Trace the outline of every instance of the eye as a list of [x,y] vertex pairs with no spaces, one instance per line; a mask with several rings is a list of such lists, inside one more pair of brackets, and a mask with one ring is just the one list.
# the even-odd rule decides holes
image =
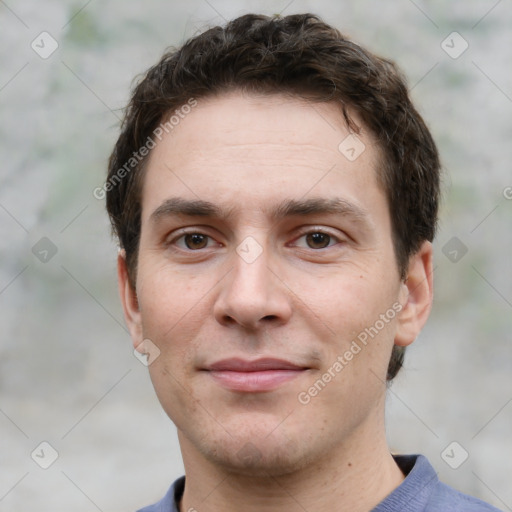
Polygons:
[[189,233],[185,233],[171,241],[170,243],[177,245],[180,249],[185,250],[189,250],[194,251],[207,248],[208,244],[211,239],[209,236],[202,233],[196,232],[191,232]]
[[[339,244],[339,239],[330,234],[318,230],[316,231],[311,231],[300,236],[296,241],[304,239],[306,244],[306,248],[315,249],[324,249],[333,245]],[[304,245],[295,243],[301,247],[305,247]]]

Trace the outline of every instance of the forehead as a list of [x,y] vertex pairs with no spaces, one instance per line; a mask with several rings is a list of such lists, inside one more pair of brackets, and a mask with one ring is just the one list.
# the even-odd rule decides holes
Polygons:
[[[212,145],[222,143],[226,145],[247,144],[255,144],[259,142],[309,145],[312,141],[318,148],[328,149],[338,154],[339,150],[340,136],[344,137],[349,134],[340,103],[335,101],[325,102],[313,102],[298,96],[281,93],[250,93],[234,90],[204,97],[196,101],[197,106],[191,109],[184,104],[183,114],[178,117],[172,113],[163,119],[163,124],[172,117],[172,124],[163,136],[180,144],[189,142],[194,145],[197,141],[204,150]],[[362,129],[362,136],[372,143],[373,139],[355,113],[348,107],[349,114]],[[175,111],[181,111],[179,106]]]
[[351,115],[362,129],[356,138],[349,131],[344,121],[340,106],[333,103],[314,103],[298,98],[278,94],[266,95],[251,95],[234,91],[229,93],[198,100],[197,106],[181,117],[179,121],[156,145],[149,156],[143,188],[143,222],[169,195],[197,199],[215,200],[236,209],[259,203],[271,209],[271,203],[286,197],[298,199],[311,192],[315,197],[331,195],[332,188],[342,187],[345,195],[357,202],[356,196],[365,189],[377,189],[376,171],[380,153],[371,134],[366,131],[355,115]]

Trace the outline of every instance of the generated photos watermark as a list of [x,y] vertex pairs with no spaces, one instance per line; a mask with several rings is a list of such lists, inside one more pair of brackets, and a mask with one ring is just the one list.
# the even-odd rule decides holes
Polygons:
[[102,187],[98,187],[93,190],[93,195],[97,200],[102,200],[106,197],[106,193],[113,189],[149,154],[150,150],[155,147],[157,143],[155,139],[162,140],[164,133],[170,133],[192,110],[198,103],[195,98],[191,98],[183,105],[174,111],[165,122],[160,123],[152,132],[152,136],[148,136],[144,144],[138,150],[133,152],[132,157],[109,178]]
[[366,347],[371,340],[377,336],[380,331],[392,320],[396,317],[396,316],[403,308],[402,304],[396,302],[384,313],[379,315],[379,319],[374,322],[374,324],[360,332],[357,336],[351,343],[349,347],[342,355],[338,355],[336,359],[326,371],[306,390],[301,391],[297,397],[300,404],[306,405],[324,389],[354,358],[358,354]]

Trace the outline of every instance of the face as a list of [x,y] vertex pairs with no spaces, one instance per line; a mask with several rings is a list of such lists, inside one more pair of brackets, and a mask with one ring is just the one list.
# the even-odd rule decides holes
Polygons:
[[[148,368],[161,405],[178,428],[184,459],[196,457],[239,472],[285,474],[366,442],[382,427],[386,372],[393,344],[408,344],[414,339],[422,319],[411,303],[410,284],[401,283],[392,244],[390,218],[385,194],[376,177],[381,156],[372,136],[363,129],[359,138],[366,148],[355,160],[344,155],[338,147],[349,134],[336,105],[310,103],[277,95],[264,97],[231,93],[201,101],[152,151],[146,171],[142,197],[142,222],[135,292],[129,288],[123,256],[118,260],[122,299],[135,346],[148,339],[157,357]],[[428,263],[428,249],[413,265],[424,278]]]

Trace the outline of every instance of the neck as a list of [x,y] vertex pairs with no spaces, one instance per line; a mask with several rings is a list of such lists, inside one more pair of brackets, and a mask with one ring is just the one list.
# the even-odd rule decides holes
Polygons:
[[232,512],[242,510],[246,512],[270,512],[286,510],[290,512],[317,512],[328,510],[339,512],[366,512],[372,509],[401,483],[404,476],[389,453],[383,429],[380,437],[374,431],[370,442],[352,438],[338,449],[318,458],[316,462],[295,472],[277,476],[257,476],[243,475],[211,463],[198,453],[186,438],[179,434],[186,472],[186,482],[184,494],[180,506],[180,512],[196,511],[205,512]]

